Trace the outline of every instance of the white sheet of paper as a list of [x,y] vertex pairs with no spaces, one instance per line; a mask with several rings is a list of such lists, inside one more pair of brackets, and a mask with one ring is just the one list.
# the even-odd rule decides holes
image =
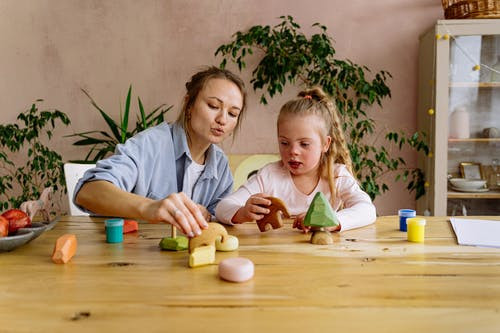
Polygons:
[[462,245],[466,245],[490,247],[500,247],[500,221],[459,218],[449,218],[458,240],[458,243]]

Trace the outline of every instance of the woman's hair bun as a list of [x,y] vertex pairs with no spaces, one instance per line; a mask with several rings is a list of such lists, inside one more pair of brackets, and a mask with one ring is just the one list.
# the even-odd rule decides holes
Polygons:
[[322,101],[328,98],[327,94],[319,87],[314,87],[310,89],[306,89],[298,93],[298,97],[305,98],[310,98],[315,101]]

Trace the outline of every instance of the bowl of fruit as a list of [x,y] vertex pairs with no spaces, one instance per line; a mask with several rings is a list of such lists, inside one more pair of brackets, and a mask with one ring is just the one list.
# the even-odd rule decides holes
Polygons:
[[46,230],[50,229],[56,221],[51,223],[37,222],[32,222],[29,216],[23,211],[19,209],[10,209],[0,215],[0,251],[10,251],[29,242],[37,237]]

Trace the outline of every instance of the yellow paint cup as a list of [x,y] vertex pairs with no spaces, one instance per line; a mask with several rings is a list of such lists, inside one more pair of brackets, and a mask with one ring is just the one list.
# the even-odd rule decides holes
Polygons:
[[425,226],[426,222],[427,221],[423,218],[413,217],[415,218],[408,218],[406,222],[407,224],[407,237],[408,241],[413,242],[424,242]]

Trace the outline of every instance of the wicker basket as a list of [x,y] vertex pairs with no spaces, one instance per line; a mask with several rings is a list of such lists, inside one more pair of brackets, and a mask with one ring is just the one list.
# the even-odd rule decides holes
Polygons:
[[441,0],[444,11],[445,17],[447,19],[459,19],[490,18],[500,18],[500,0]]

